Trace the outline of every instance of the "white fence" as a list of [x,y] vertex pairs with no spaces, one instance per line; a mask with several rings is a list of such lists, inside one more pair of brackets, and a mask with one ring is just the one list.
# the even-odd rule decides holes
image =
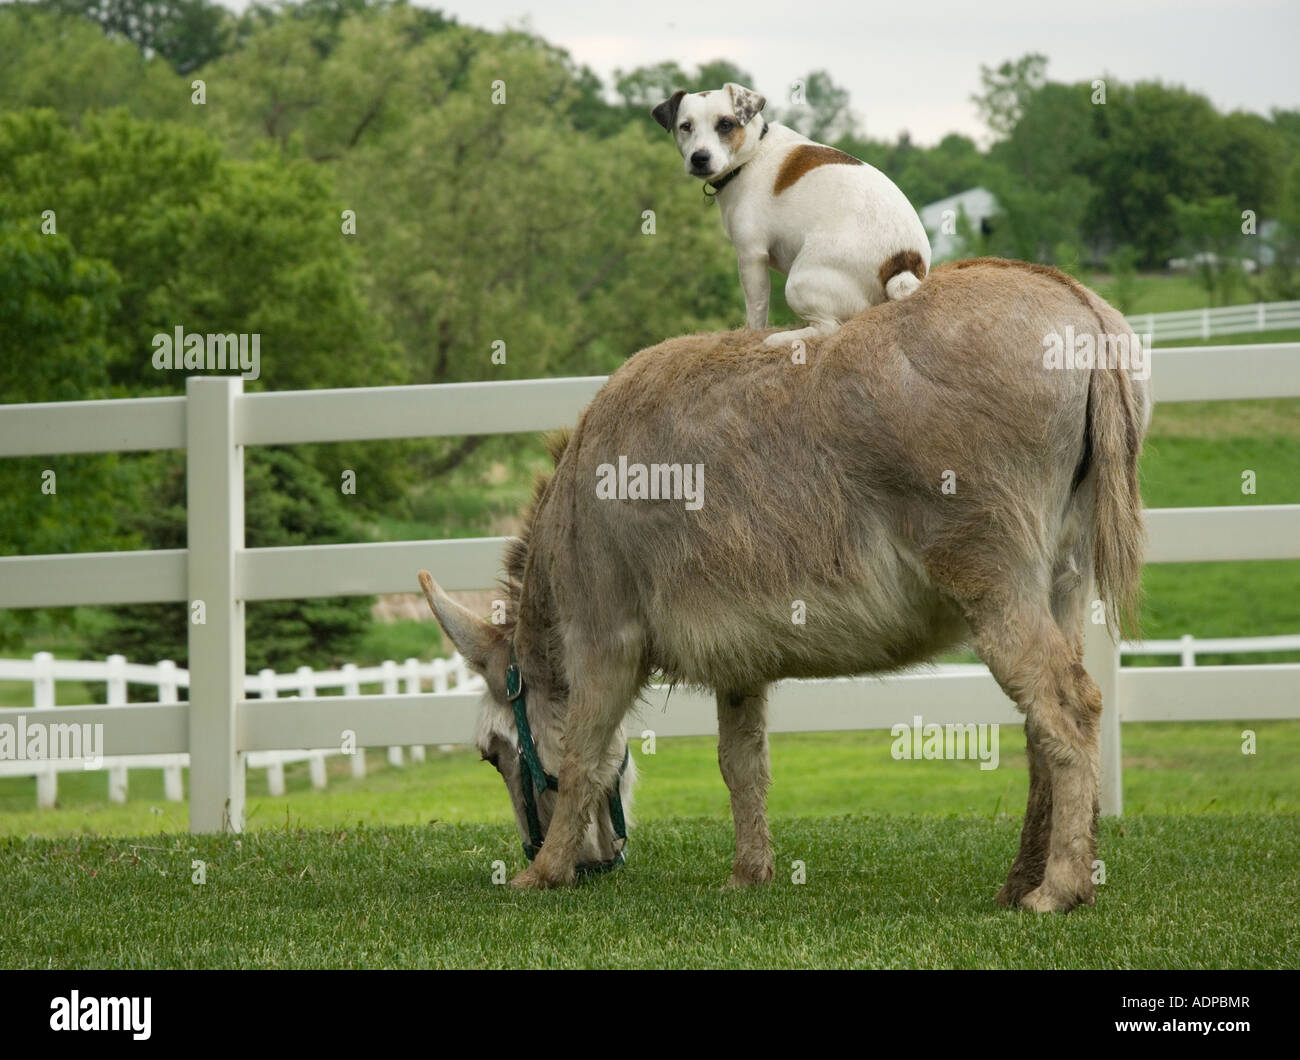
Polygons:
[[[384,695],[396,695],[400,684],[405,694],[418,694],[427,682],[435,693],[448,693],[452,679],[458,691],[483,692],[485,682],[470,670],[459,653],[425,663],[410,657],[401,665],[389,659],[378,666],[360,668],[349,663],[336,670],[317,671],[305,666],[284,675],[267,668],[244,678],[244,692],[271,700],[287,689],[308,697],[321,689],[339,688],[344,695],[361,696],[365,685],[379,685]],[[104,661],[56,660],[50,652],[38,652],[30,659],[0,659],[0,681],[30,683],[34,708],[54,707],[56,682],[105,683],[109,705],[126,706],[127,683],[156,688],[159,703],[176,704],[178,689],[189,687],[189,674],[168,659],[152,665],[128,663],[122,655],[111,655]],[[109,770],[109,801],[126,802],[129,769],[163,769],[165,797],[172,802],[183,800],[182,769],[190,764],[188,753],[169,755],[128,755],[105,758],[96,766],[88,766],[83,758],[65,758],[54,761],[0,760],[0,776],[29,776],[37,778],[37,802],[39,807],[52,807],[57,799],[56,773],[89,769]],[[1120,656],[1179,656],[1180,667],[1195,667],[1197,654],[1258,654],[1300,652],[1300,635],[1241,638],[1197,638],[1189,633],[1176,640],[1125,641],[1120,644]],[[285,794],[284,764],[309,761],[312,786],[320,790],[327,786],[324,756],[340,754],[338,750],[251,752],[245,756],[247,768],[266,768],[269,794],[277,796]],[[984,665],[957,663],[924,668],[927,672],[941,674],[988,674]],[[349,755],[352,776],[359,778],[367,774],[364,754]],[[403,765],[401,746],[389,747],[389,765]],[[424,745],[410,747],[412,761],[425,761]]]
[[1300,301],[1248,304],[1172,312],[1140,314],[1126,317],[1136,334],[1150,336],[1150,343],[1196,338],[1207,340],[1215,336],[1300,328]]
[[[570,425],[605,380],[599,377],[442,385],[244,394],[239,378],[190,377],[184,396],[0,406],[0,457],[178,448],[187,452],[187,549],[0,558],[0,608],[205,601],[206,623],[189,625],[190,702],[0,710],[0,723],[103,724],[105,755],[190,753],[190,830],[200,832],[243,828],[245,755],[268,750],[339,748],[344,730],[355,731],[358,746],[402,746],[468,742],[480,693],[465,691],[266,700],[245,694],[244,602],[415,590],[415,571],[427,566],[450,591],[494,585],[504,540],[496,538],[249,549],[244,547],[243,450],[245,446],[539,431]],[[1121,810],[1120,721],[1300,718],[1300,664],[1120,669],[1118,647],[1094,627],[1087,640],[1084,663],[1102,690],[1102,810],[1113,815]],[[920,713],[929,722],[1023,722],[986,671],[780,683],[769,698],[769,728],[777,732],[887,727]],[[1149,510],[1147,561],[1154,563],[1300,558],[1300,504]],[[1152,353],[1154,395],[1161,402],[1300,397],[1300,343],[1168,350]],[[660,736],[716,732],[713,698],[680,690],[650,695],[642,715]]]
[[[458,654],[425,662],[409,657],[401,666],[390,660],[370,668],[345,663],[341,669],[320,671],[304,666],[284,675],[267,668],[244,678],[244,691],[263,700],[275,699],[286,690],[308,698],[325,689],[340,689],[345,696],[360,696],[365,685],[378,685],[384,694],[415,694],[428,683],[435,693],[447,693],[452,682],[458,691],[482,691],[483,680],[471,672]],[[60,681],[106,684],[106,702],[111,706],[127,706],[129,683],[155,688],[158,704],[179,704],[178,690],[189,688],[189,672],[166,659],[152,665],[128,663],[122,655],[111,655],[104,661],[56,660],[49,652],[38,652],[30,660],[0,659],[0,680],[31,683],[33,707],[40,709],[56,707],[55,684]],[[188,754],[124,755],[105,757],[97,768],[109,770],[109,801],[126,802],[129,768],[163,769],[165,797],[172,802],[183,800],[182,769],[190,764]],[[341,753],[339,749],[290,751],[278,750],[252,752],[244,757],[247,768],[266,768],[269,794],[281,795],[285,793],[284,765],[307,760],[313,787],[323,790],[327,783],[325,756]],[[34,776],[37,780],[37,805],[51,808],[57,799],[57,773],[87,769],[85,756],[37,762],[25,759],[0,759],[0,776]],[[360,778],[367,772],[364,753],[349,755],[352,776]],[[400,767],[404,759],[401,745],[388,747],[389,764]],[[410,747],[411,759],[418,762],[425,759],[423,744]]]

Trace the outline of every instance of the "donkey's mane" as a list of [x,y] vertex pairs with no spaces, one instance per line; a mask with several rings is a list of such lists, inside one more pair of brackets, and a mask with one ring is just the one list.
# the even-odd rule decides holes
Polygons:
[[566,450],[571,438],[571,430],[567,428],[545,435],[544,442],[553,463],[552,470],[539,473],[534,480],[532,497],[523,514],[523,524],[519,535],[508,542],[505,553],[505,577],[501,583],[506,593],[507,603],[506,626],[512,630],[518,618],[518,602],[529,555],[534,523],[554,476],[554,467],[558,465]]

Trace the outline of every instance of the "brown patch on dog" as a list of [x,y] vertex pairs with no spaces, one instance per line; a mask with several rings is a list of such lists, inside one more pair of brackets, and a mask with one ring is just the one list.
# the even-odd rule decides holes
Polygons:
[[733,118],[733,129],[726,133],[719,133],[719,140],[727,145],[733,157],[740,149],[747,140],[747,126],[741,124]]
[[863,165],[862,161],[846,153],[833,148],[818,144],[799,145],[786,156],[778,172],[774,185],[773,194],[778,194],[792,186],[815,167],[830,164]]
[[915,275],[918,280],[924,279],[926,275],[926,266],[922,257],[917,251],[909,250],[895,253],[878,269],[878,277],[883,288],[893,278],[900,273],[909,272]]

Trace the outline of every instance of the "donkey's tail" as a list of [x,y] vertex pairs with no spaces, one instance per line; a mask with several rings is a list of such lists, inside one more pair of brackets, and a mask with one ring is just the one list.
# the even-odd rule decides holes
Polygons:
[[[1091,452],[1091,475],[1095,496],[1093,511],[1094,570],[1111,634],[1136,634],[1145,534],[1138,478],[1138,461],[1151,407],[1144,379],[1130,376],[1129,365],[1110,364],[1100,355],[1105,348],[1099,335],[1098,361],[1091,373],[1087,417],[1088,444]],[[1124,341],[1131,352],[1139,342],[1120,313],[1088,291],[1105,336]],[[1131,363],[1149,364],[1149,351],[1141,351]]]

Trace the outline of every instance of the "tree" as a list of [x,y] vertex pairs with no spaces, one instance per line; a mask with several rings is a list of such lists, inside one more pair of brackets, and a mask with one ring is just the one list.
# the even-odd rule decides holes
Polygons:
[[135,45],[146,59],[156,55],[164,59],[178,74],[187,75],[221,54],[226,46],[232,19],[222,7],[207,0],[36,0],[35,7],[57,14],[84,18],[98,24],[107,37],[124,39]]
[[647,112],[664,99],[670,97],[676,90],[699,91],[691,85],[692,80],[675,61],[667,61],[651,66],[638,67],[628,71],[615,69],[614,87],[629,111]]
[[38,9],[28,4],[0,5],[0,100],[6,110],[52,107],[67,124],[79,124],[84,117],[117,106],[127,107],[136,117],[182,119],[191,106],[189,85],[163,62],[149,60],[126,39],[110,39],[90,20]]
[[856,121],[849,107],[849,92],[844,88],[836,84],[826,70],[812,71],[803,79],[802,100],[780,110],[778,120],[816,141],[827,142],[853,136],[856,130]]
[[[259,335],[262,375],[244,385],[251,390],[404,383],[406,366],[383,321],[371,308],[361,289],[357,253],[340,231],[341,205],[323,173],[305,163],[268,158],[244,163],[223,160],[219,143],[201,131],[137,120],[120,111],[87,117],[81,129],[68,129],[50,110],[0,115],[0,215],[35,227],[44,210],[53,210],[59,231],[81,255],[109,263],[117,279],[112,306],[105,309],[102,369],[108,385],[135,395],[183,392],[185,373],[154,368],[154,336],[182,327],[186,332]],[[312,453],[323,471],[353,468],[366,486],[363,503],[377,506],[401,495],[407,474],[391,448],[373,444],[362,449],[321,446]],[[51,370],[80,378],[55,361]],[[34,400],[35,395],[20,394],[12,400]]]
[[1265,277],[1270,296],[1278,300],[1291,300],[1300,298],[1300,157],[1296,157],[1287,168],[1282,178],[1277,202],[1276,229],[1269,244],[1275,258]]
[[[1276,197],[1276,167],[1269,159],[1271,151],[1242,146],[1259,142],[1254,124],[1225,120],[1205,97],[1183,89],[1144,81],[1134,85],[1108,84],[1106,104],[1091,109],[1095,135],[1089,158],[1078,163],[1078,170],[1087,172],[1097,189],[1083,223],[1097,240],[1134,245],[1146,267],[1160,267],[1178,251],[1179,223],[1173,213],[1173,201],[1204,202],[1216,196],[1231,196],[1240,203],[1235,230],[1240,233],[1240,208],[1262,210]],[[1237,149],[1252,150],[1239,163],[1226,160]]]
[[1009,137],[1018,124],[1029,101],[1046,83],[1047,56],[1037,53],[1029,53],[1016,60],[1004,61],[997,69],[980,64],[981,92],[971,96],[981,117],[995,137]]
[[1124,245],[1115,249],[1106,259],[1106,265],[1111,277],[1111,283],[1106,297],[1120,312],[1126,314],[1132,311],[1136,298],[1136,284],[1138,253],[1132,246]]
[[[111,355],[108,322],[117,306],[118,278],[108,263],[79,255],[65,235],[41,233],[41,217],[9,218],[0,207],[0,402],[53,401],[106,396],[108,388],[107,362]],[[0,555],[61,553],[138,547],[138,538],[118,525],[113,514],[120,497],[134,493],[133,468],[112,453],[0,459]],[[39,617],[33,611],[0,611],[0,647],[11,650]],[[67,627],[71,612],[60,608],[55,624]]]
[[1243,280],[1240,261],[1244,249],[1240,210],[1229,196],[1217,196],[1201,202],[1187,202],[1171,195],[1169,201],[1181,248],[1188,255],[1190,263],[1211,304],[1228,304],[1235,287]]

